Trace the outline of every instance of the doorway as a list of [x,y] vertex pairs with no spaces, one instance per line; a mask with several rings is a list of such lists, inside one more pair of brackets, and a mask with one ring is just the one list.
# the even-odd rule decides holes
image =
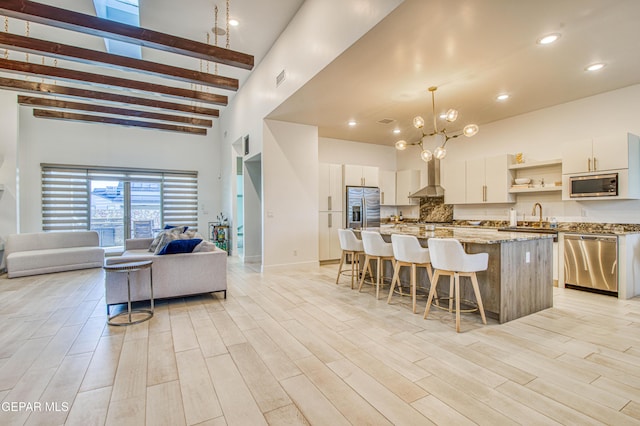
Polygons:
[[262,168],[261,153],[244,161],[243,192],[243,200],[244,222],[243,226],[244,242],[244,261],[252,263],[261,263],[262,261],[262,194]]
[[236,157],[236,215],[235,219],[236,229],[236,247],[238,255],[242,258],[244,258],[244,174],[243,172],[244,164],[242,155],[241,156]]

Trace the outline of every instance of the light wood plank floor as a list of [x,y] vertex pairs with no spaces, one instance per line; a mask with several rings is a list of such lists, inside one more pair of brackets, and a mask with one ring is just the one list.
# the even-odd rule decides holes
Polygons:
[[572,290],[554,289],[554,308],[500,326],[494,320],[484,327],[476,314],[463,314],[462,333],[456,333],[454,315],[433,308],[429,320],[422,320],[425,298],[419,299],[420,314],[411,314],[410,298],[395,296],[390,306],[384,297],[377,301],[372,286],[360,293],[351,289],[348,277],[335,286],[336,265],[323,266],[315,270],[259,273],[230,258],[228,299],[216,294],[158,302],[154,319],[131,327],[106,327],[102,270],[96,269],[13,279],[0,278],[0,425],[213,425],[304,424],[323,425],[512,424],[615,425],[640,424],[640,300],[619,301],[614,298]]

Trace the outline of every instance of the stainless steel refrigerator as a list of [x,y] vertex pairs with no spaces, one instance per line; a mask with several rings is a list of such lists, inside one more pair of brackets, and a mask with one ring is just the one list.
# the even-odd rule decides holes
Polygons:
[[378,187],[347,186],[346,189],[346,227],[356,229],[380,226],[380,191]]

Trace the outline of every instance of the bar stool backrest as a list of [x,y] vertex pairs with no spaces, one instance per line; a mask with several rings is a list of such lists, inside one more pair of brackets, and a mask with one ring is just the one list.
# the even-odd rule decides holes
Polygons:
[[420,264],[429,263],[430,261],[430,256],[429,249],[421,247],[417,237],[412,235],[392,234],[391,237],[394,256],[396,260],[403,262]]
[[362,231],[361,234],[364,247],[364,251],[367,255],[385,257],[393,257],[393,248],[391,243],[385,242],[381,235],[377,232],[371,231]]
[[457,239],[449,238],[429,238],[428,243],[430,253],[432,266],[436,269],[459,272],[474,272],[486,270],[488,265],[488,253],[467,254],[461,244]]
[[364,251],[363,242],[357,238],[352,230],[348,229],[339,229],[338,232],[339,240],[342,251],[349,251],[360,252]]

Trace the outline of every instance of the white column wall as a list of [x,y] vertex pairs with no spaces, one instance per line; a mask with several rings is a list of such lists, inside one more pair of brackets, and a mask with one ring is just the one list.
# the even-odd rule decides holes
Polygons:
[[17,93],[10,91],[0,91],[0,184],[4,185],[4,191],[0,191],[0,238],[6,240],[7,235],[18,232],[19,228],[18,219],[18,204],[17,187],[18,181],[17,158],[18,130],[18,116]]
[[[540,110],[481,126],[478,134],[472,138],[457,138],[447,143],[448,155],[441,163],[441,169],[447,168],[447,162],[502,154],[522,152],[528,161],[561,158],[561,145],[567,142],[579,141],[587,138],[629,132],[640,135],[640,116],[637,111],[637,104],[640,97],[640,84]],[[640,200],[572,201],[562,201],[560,193],[518,194],[517,204],[455,206],[454,219],[508,219],[508,210],[512,207],[516,208],[520,219],[524,213],[529,221],[533,204],[540,201],[543,206],[543,217],[555,216],[560,221],[568,221],[612,223],[640,223]]]
[[[355,2],[346,2],[339,0],[306,0],[265,57],[254,71],[226,109],[221,113],[220,124],[223,145],[221,158],[231,158],[232,142],[245,135],[250,135],[250,158],[263,151],[263,120],[279,105],[398,6],[404,0],[363,0]],[[229,180],[233,178],[231,165],[223,162],[222,169],[223,210],[231,213],[234,194]],[[270,185],[262,194],[264,204],[273,199],[277,201],[283,188],[274,188],[276,192],[272,194]],[[269,159],[263,158],[263,184],[275,178],[268,173],[276,169],[268,164]],[[265,254],[271,251],[271,245],[280,243],[265,238],[263,250]],[[284,70],[287,78],[276,88],[276,76]],[[306,245],[317,247],[317,232],[313,241],[308,241]],[[276,264],[281,261],[269,259],[270,264]],[[317,183],[314,188],[306,188],[310,191],[317,191]],[[263,217],[266,229],[268,221]],[[296,263],[302,259],[299,253]],[[266,237],[269,232],[263,228]],[[289,185],[297,183],[288,181]]]
[[270,177],[263,181],[263,191],[270,196],[264,198],[264,216],[263,239],[265,247],[263,254],[263,268],[295,264],[316,266],[318,258],[318,142],[317,127],[270,120],[265,120],[263,147],[263,174]]
[[41,215],[41,163],[74,164],[85,165],[198,171],[199,229],[204,236],[208,233],[207,222],[215,220],[215,215],[221,211],[219,186],[220,172],[219,144],[217,133],[211,130],[207,136],[194,135],[130,127],[60,121],[34,118],[30,108],[19,107],[19,149],[21,232],[37,232],[42,230]]

